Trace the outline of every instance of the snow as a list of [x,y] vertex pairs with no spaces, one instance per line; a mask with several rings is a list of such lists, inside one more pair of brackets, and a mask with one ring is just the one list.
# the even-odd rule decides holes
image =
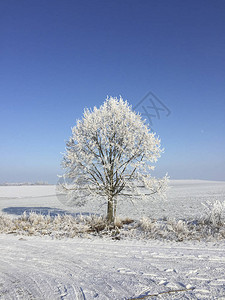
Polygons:
[[0,186],[0,199],[4,197],[9,198],[16,198],[35,197],[39,197],[50,196],[55,195],[55,186],[53,185],[33,185],[31,186],[27,185],[23,185],[21,186]]
[[[166,242],[151,240],[144,241],[138,240],[122,240],[118,241],[107,238],[76,238],[52,239],[51,237],[21,236],[0,234],[0,299],[6,300],[11,299],[63,299],[67,300],[90,299],[108,299],[112,300],[144,298],[148,295],[158,294],[158,296],[152,296],[151,299],[225,299],[225,241],[211,242],[188,241],[180,242]],[[139,202],[134,206],[129,202],[119,203],[119,216],[130,216],[139,220],[142,215],[158,218],[165,216],[173,216],[177,218],[189,218],[199,216],[203,209],[201,202],[223,200],[225,195],[225,182],[197,181],[172,181],[167,201],[153,201],[149,204]],[[77,213],[81,211],[88,213],[97,213],[99,209],[98,204],[93,207],[93,202],[81,209],[66,207],[59,201],[55,194],[55,186],[27,186],[7,187],[0,187],[0,211],[12,217],[21,215],[24,210],[46,213]],[[100,213],[105,213],[105,205],[100,209]]]
[[7,299],[131,299],[141,295],[153,294],[175,290],[186,290],[160,296],[164,299],[224,299],[225,295],[225,279],[224,275],[225,261],[225,251],[224,244],[219,245],[195,243],[165,243],[154,241],[147,242],[100,240],[74,239],[52,240],[48,238],[21,237],[0,235],[0,249],[1,253],[0,262],[0,299]]
[[[128,200],[124,200],[123,202],[118,202],[118,215],[122,217],[128,217],[136,219],[139,219],[143,216],[155,218],[163,218],[164,216],[168,216],[178,218],[195,218],[202,214],[203,209],[202,202],[212,201],[213,202],[217,200],[222,201],[225,199],[225,182],[221,181],[184,180],[171,180],[167,200],[152,200],[148,202],[140,201],[133,203]],[[52,214],[65,213],[85,213],[106,214],[106,205],[102,205],[102,202],[98,203],[97,197],[88,203],[83,207],[67,207],[60,202],[56,195],[56,188],[53,184],[48,186],[18,186],[14,187],[8,186],[0,186],[0,212],[6,213],[13,217],[20,215],[25,211],[23,210],[41,212],[46,214],[50,211]]]

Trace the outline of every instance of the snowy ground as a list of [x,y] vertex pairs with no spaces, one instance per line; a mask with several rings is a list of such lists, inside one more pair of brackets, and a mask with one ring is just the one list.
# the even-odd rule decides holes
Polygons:
[[[118,215],[122,217],[130,217],[135,219],[139,219],[143,216],[146,216],[154,218],[170,217],[181,218],[192,218],[199,217],[202,213],[203,209],[202,202],[205,202],[209,200],[213,202],[217,200],[222,201],[225,199],[225,182],[221,181],[183,180],[171,180],[170,185],[171,187],[168,192],[168,200],[153,200],[148,203],[139,201],[133,205],[130,201],[118,202]],[[39,213],[55,215],[64,213],[87,214],[91,213],[102,214],[106,214],[106,205],[101,205],[95,199],[83,207],[78,208],[66,207],[60,202],[56,195],[56,189],[54,185],[48,186],[0,186],[0,214],[1,212],[13,217],[22,215],[24,211],[31,212],[31,211]]]
[[[0,299],[51,299],[131,299],[141,295],[153,294],[174,290],[184,290],[168,294],[162,294],[159,298],[168,299],[225,299],[225,245],[202,244],[198,243],[193,244],[189,243],[163,243],[154,241],[149,243],[116,241],[75,239],[61,240],[52,240],[48,238],[21,237],[0,235],[0,272]],[[151,297],[155,299],[159,297]]]
[[[225,242],[221,241],[217,243],[187,242],[178,243],[153,241],[115,241],[100,238],[84,239],[79,238],[58,240],[47,237],[25,237],[1,234],[0,239],[0,299],[39,299],[48,300],[63,299],[108,299],[112,300],[129,299],[181,299],[225,299]],[[225,199],[225,182],[193,181],[172,181],[167,202],[155,201],[148,205],[140,203],[136,207],[126,202],[119,210],[119,214],[124,217],[129,216],[138,219],[143,215],[157,218],[165,216],[171,216],[179,218],[190,218],[199,216],[202,211],[201,202]],[[24,210],[55,214],[67,212],[76,213],[80,211],[65,207],[56,199],[54,186],[25,186],[7,187],[1,186],[0,191],[0,212],[14,217],[22,214]],[[97,213],[98,209],[93,209],[93,204],[82,208],[81,213]],[[148,297],[144,296],[162,293],[157,296]],[[101,213],[105,213],[105,207],[101,207]]]

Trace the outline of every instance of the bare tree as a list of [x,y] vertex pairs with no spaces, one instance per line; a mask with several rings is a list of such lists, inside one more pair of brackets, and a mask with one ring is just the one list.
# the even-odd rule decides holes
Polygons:
[[117,200],[123,197],[137,199],[141,196],[145,196],[147,187],[149,196],[159,194],[164,196],[167,185],[167,176],[161,179],[152,178],[150,173],[154,168],[153,164],[158,160],[162,151],[160,147],[160,140],[152,133],[139,114],[134,112],[127,102],[120,97],[119,99],[111,97],[106,99],[103,105],[98,110],[95,106],[93,110],[86,109],[82,119],[77,121],[76,125],[72,130],[72,135],[66,145],[66,152],[64,156],[62,164],[66,171],[63,177],[70,180],[70,184],[66,183],[61,184],[61,188],[67,193],[74,203],[81,205],[86,203],[89,194],[94,194],[107,199],[107,216],[108,222],[113,222],[116,215],[117,204]]

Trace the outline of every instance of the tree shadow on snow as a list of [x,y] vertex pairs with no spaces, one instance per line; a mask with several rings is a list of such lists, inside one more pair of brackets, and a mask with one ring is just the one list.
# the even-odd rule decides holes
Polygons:
[[93,214],[87,212],[79,213],[72,213],[68,211],[62,209],[46,207],[8,207],[3,209],[2,208],[2,212],[9,214],[21,216],[25,211],[28,216],[31,212],[32,213],[40,214],[45,216],[50,215],[48,216],[54,217],[58,215],[70,215],[75,217],[79,215],[88,216]]

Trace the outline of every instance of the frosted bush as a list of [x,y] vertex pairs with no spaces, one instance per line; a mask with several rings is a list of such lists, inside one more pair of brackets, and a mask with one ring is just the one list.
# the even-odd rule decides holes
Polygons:
[[3,232],[5,232],[5,230],[10,229],[10,230],[14,227],[14,223],[13,222],[11,218],[10,220],[10,218],[6,216],[0,215],[0,230],[1,234]]
[[215,226],[220,226],[224,223],[225,219],[225,202],[219,201],[218,200],[213,203],[209,201],[205,202],[207,203],[202,203],[205,208],[205,214],[203,217],[203,221],[210,223],[211,223]]
[[140,221],[140,226],[142,230],[143,228],[143,231],[147,232],[152,230],[153,228],[153,223],[149,218],[145,217],[143,217]]

